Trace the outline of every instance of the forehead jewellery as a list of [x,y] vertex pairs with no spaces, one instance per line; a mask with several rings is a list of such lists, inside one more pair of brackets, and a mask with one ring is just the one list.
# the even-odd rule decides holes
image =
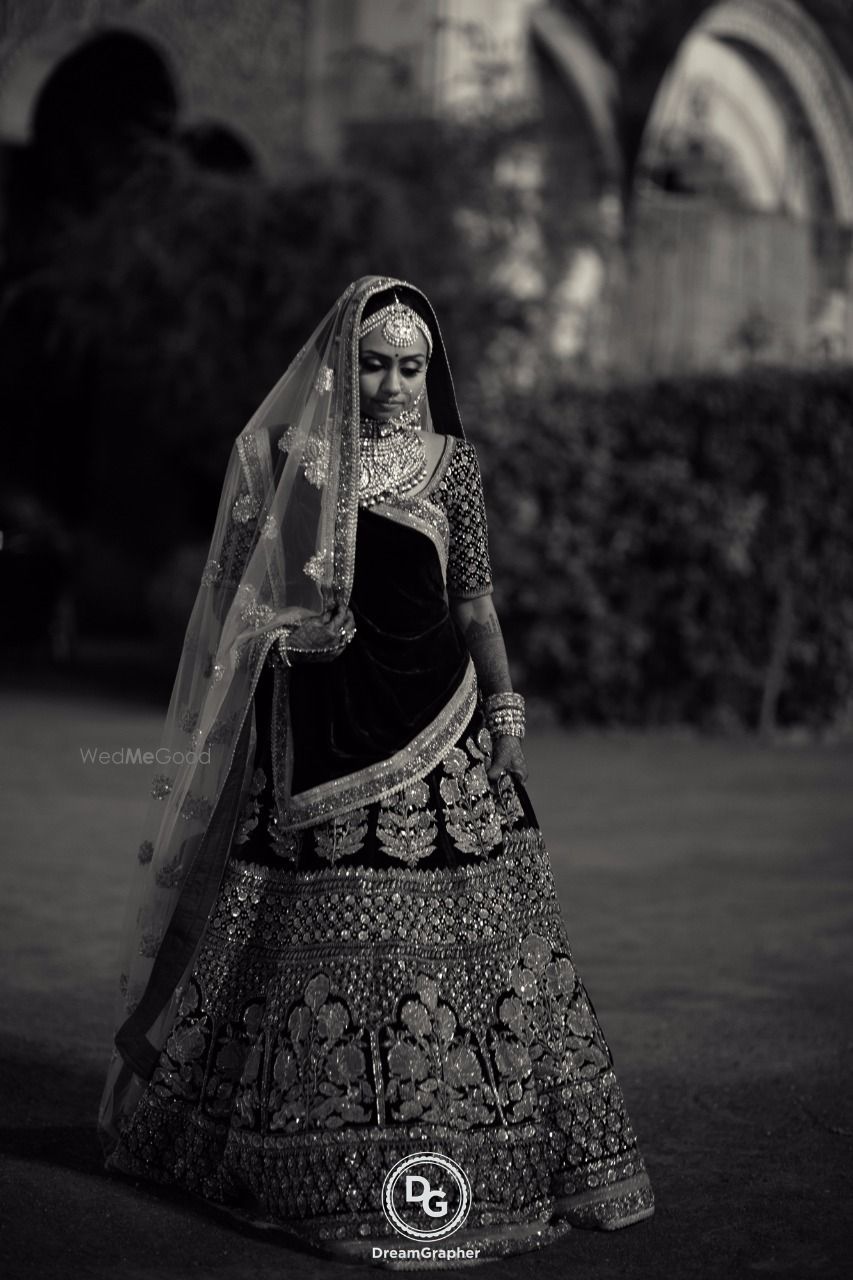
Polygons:
[[362,339],[381,325],[383,337],[392,345],[399,347],[409,347],[415,344],[418,329],[427,339],[428,357],[432,354],[433,341],[429,326],[415,310],[400,301],[395,291],[394,302],[384,307],[363,321],[358,331],[358,338]]

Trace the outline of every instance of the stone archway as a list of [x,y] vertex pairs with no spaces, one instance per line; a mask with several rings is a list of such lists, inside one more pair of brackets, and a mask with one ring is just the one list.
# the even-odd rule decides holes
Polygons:
[[[783,208],[794,216],[831,219],[840,226],[853,225],[853,84],[818,25],[793,0],[723,0],[709,7],[687,35],[666,74],[648,114],[635,173],[648,171],[648,155],[679,110],[674,98],[702,84],[703,72],[716,120],[705,120],[703,129],[730,152],[734,167],[740,169],[740,188],[747,204]],[[800,191],[782,190],[786,155],[796,145]]]
[[621,343],[622,360],[650,372],[713,367],[735,368],[756,358],[800,362],[850,354],[850,232],[853,224],[853,82],[817,22],[794,0],[720,0],[706,9],[684,40],[650,108],[633,176],[629,281]]
[[[533,36],[565,83],[568,98],[577,105],[574,127],[583,129],[597,158],[598,202],[617,192],[627,238],[615,237],[607,257],[612,320],[601,364],[644,374],[743,362],[758,350],[785,359],[818,358],[818,350],[853,354],[850,310],[850,242],[853,220],[853,58],[847,66],[838,50],[846,47],[818,20],[826,15],[818,0],[663,0],[628,6],[593,0],[561,0],[533,16]],[[712,105],[704,125],[705,155],[688,157],[695,169],[688,182],[671,166],[649,164],[649,155],[660,142],[661,105],[672,99],[672,80],[683,76],[685,54],[701,43],[715,55],[707,60]],[[656,183],[660,206],[650,211],[646,194]],[[669,317],[669,335],[661,338],[663,318]]]
[[130,68],[134,92],[147,88],[147,100],[174,117],[178,111],[181,97],[176,62],[170,50],[158,39],[129,25],[94,27],[87,23],[75,21],[44,29],[6,50],[0,62],[0,144],[22,146],[33,142],[37,109],[43,94],[57,75],[73,74],[74,64],[81,59],[97,62],[99,45],[105,67],[113,58],[114,68],[110,78],[114,83],[123,69]]
[[69,23],[24,38],[0,63],[0,259],[6,303],[1,320],[9,373],[2,386],[4,412],[15,426],[10,474],[72,524],[80,522],[94,448],[93,422],[101,381],[95,366],[89,314],[91,299],[108,273],[108,236],[98,238],[99,218],[117,192],[140,170],[149,154],[173,136],[180,103],[170,58],[155,42],[126,28]]
[[820,4],[787,0],[654,0],[629,6],[602,0],[565,0],[533,11],[530,31],[537,46],[549,54],[573,100],[581,105],[580,117],[599,152],[607,181],[620,180],[628,206],[636,167],[643,148],[647,126],[662,85],[682,46],[694,33],[703,32],[734,47],[760,67],[762,74],[775,76],[811,132],[825,164],[836,219],[850,223],[853,152],[849,144],[853,125],[852,64],[847,65],[837,51],[839,40]]
[[853,225],[853,82],[818,24],[794,0],[725,0],[711,7],[696,28],[734,49],[771,83],[793,117],[797,117],[812,143],[815,166],[819,171],[815,179],[826,187],[827,206],[822,212],[841,225]]

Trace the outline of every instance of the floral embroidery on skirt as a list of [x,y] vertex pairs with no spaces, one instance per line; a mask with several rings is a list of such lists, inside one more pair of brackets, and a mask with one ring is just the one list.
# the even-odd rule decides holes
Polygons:
[[438,829],[435,815],[430,805],[430,789],[423,780],[417,779],[381,803],[377,820],[377,839],[382,852],[408,865],[415,865],[435,852]]
[[491,743],[476,717],[434,770],[383,800],[278,839],[270,785],[255,772],[249,805],[257,803],[259,819],[234,846],[199,955],[156,1069],[109,1162],[110,1167],[194,1192],[246,1221],[278,1226],[303,1242],[333,1255],[370,1259],[369,1246],[395,1247],[401,1243],[380,1207],[385,1173],[402,1155],[421,1150],[442,1150],[465,1168],[474,1196],[469,1218],[450,1243],[480,1248],[480,1259],[539,1248],[579,1225],[613,1230],[651,1215],[653,1194],[601,1026],[574,963],[547,852],[525,789],[509,776],[491,785],[486,774]]
[[465,1236],[490,1257],[540,1246],[573,1224],[613,1228],[650,1216],[653,1195],[601,1027],[571,958],[542,841],[529,831],[510,838],[499,860],[429,874],[404,869],[366,878],[340,868],[300,874],[233,861],[199,959],[151,1081],[111,1161],[114,1168],[195,1192],[252,1221],[278,1224],[305,1241],[334,1251],[336,1242],[394,1242],[378,1201],[384,1175],[401,1153],[440,1148],[463,1165],[475,1197]]
[[409,782],[381,800],[355,808],[302,829],[282,829],[276,807],[271,766],[257,766],[237,828],[232,856],[248,861],[279,865],[283,861],[296,869],[316,869],[351,859],[370,866],[439,866],[474,860],[493,854],[500,846],[506,832],[535,819],[528,800],[526,809],[520,798],[521,791],[511,774],[504,774],[496,785],[490,785],[486,771],[492,752],[492,740],[479,711],[432,771]]

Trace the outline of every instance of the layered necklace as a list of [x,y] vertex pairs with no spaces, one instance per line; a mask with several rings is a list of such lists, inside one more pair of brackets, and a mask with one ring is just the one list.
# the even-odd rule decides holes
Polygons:
[[362,416],[360,424],[360,456],[359,505],[369,507],[380,502],[398,500],[421,483],[426,476],[426,452],[421,433],[414,427],[420,418],[417,406],[393,419],[382,421]]

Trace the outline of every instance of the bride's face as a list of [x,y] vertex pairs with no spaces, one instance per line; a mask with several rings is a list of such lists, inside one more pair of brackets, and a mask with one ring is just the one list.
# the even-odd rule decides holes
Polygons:
[[427,338],[418,329],[413,346],[396,347],[386,340],[379,328],[363,338],[360,343],[360,386],[361,414],[383,421],[397,416],[412,405],[424,387],[428,360]]

